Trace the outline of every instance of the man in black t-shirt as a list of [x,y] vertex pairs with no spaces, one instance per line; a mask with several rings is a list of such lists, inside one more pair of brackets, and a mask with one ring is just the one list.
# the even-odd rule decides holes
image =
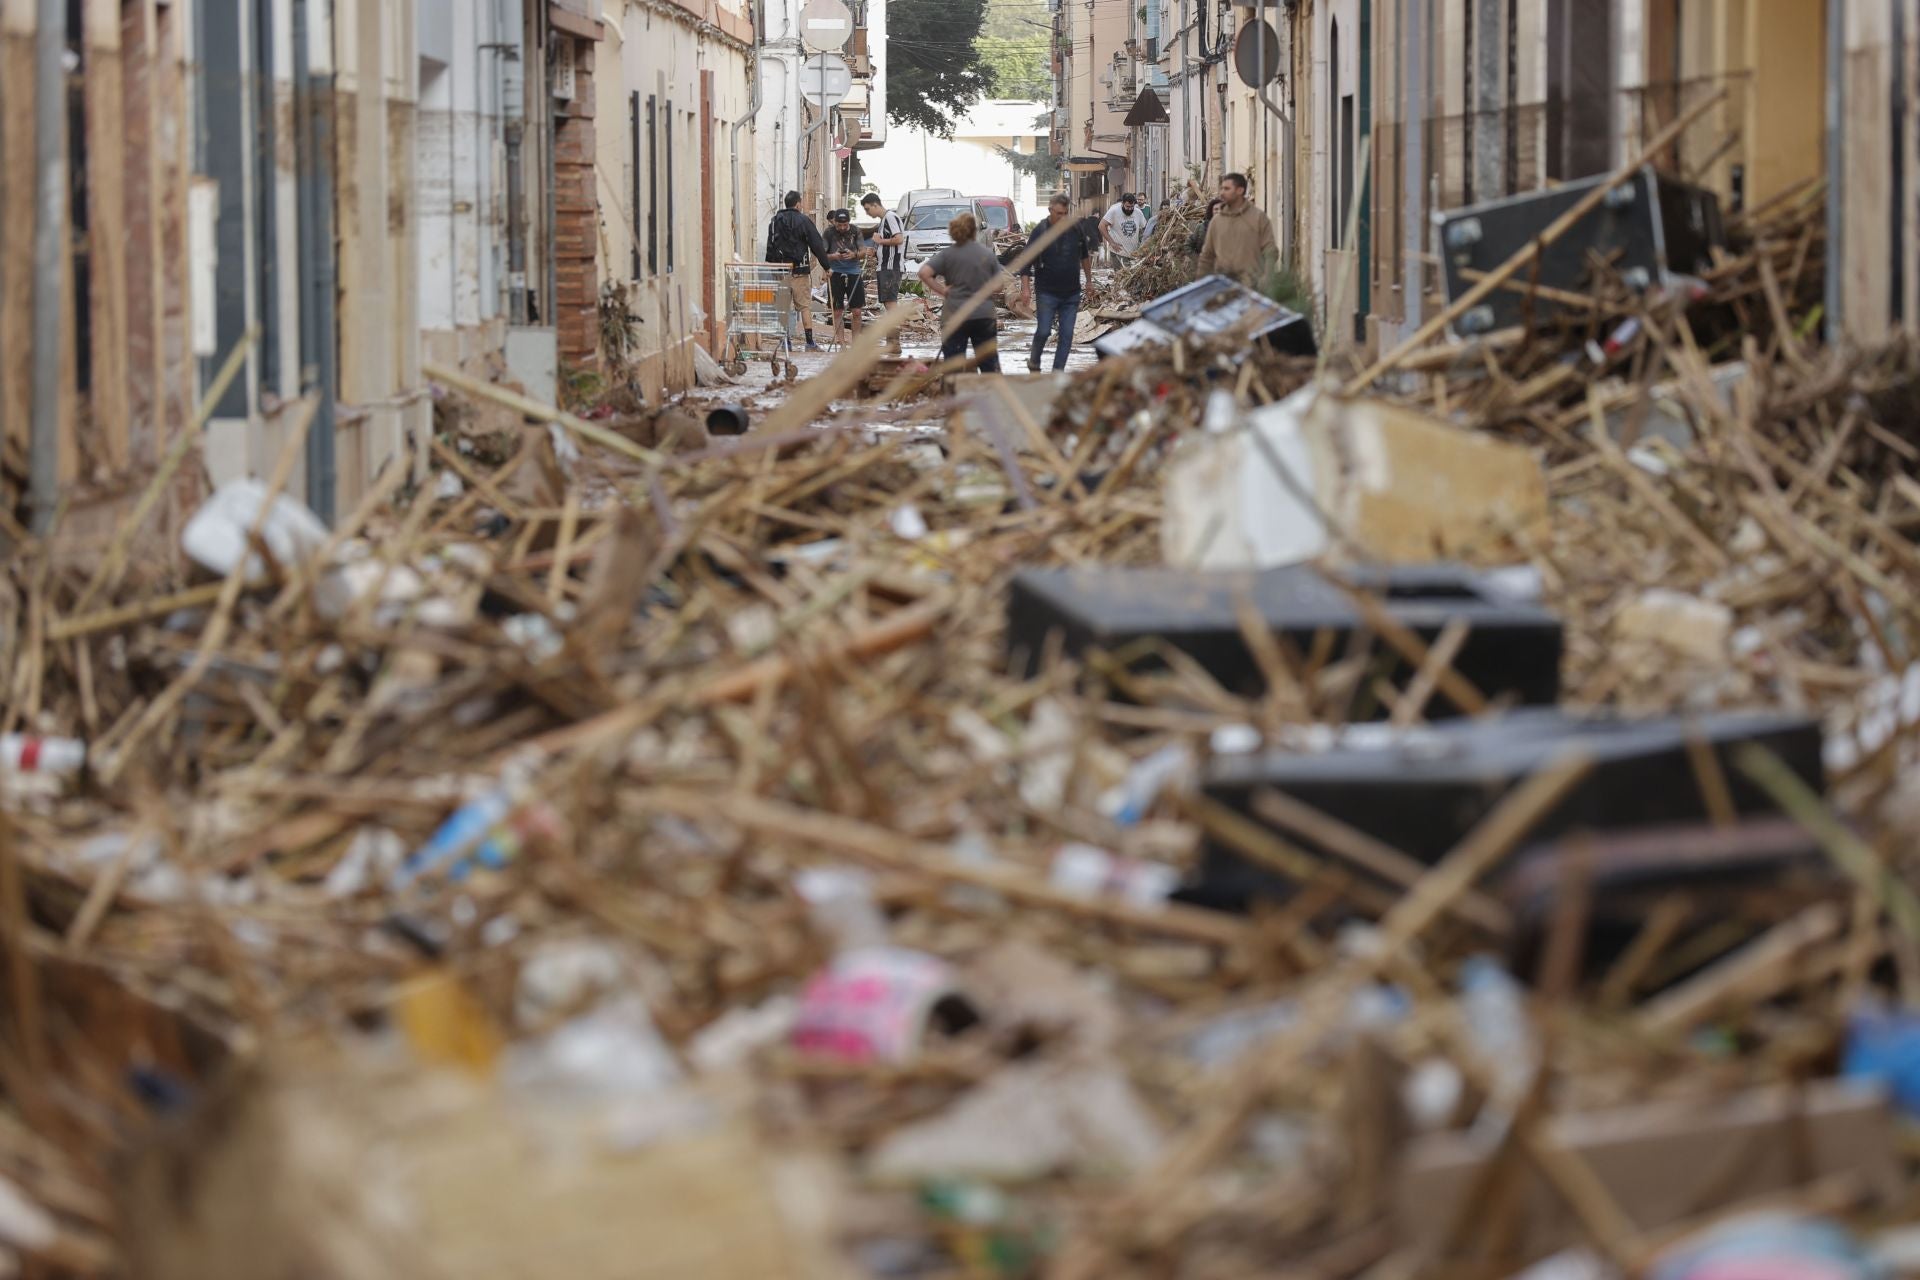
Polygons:
[[[1088,235],[1084,220],[1059,234],[1022,273],[1022,303],[1030,303],[1035,309],[1036,327],[1028,362],[1030,372],[1038,372],[1047,340],[1057,325],[1059,333],[1052,367],[1057,373],[1066,367],[1075,332],[1083,286],[1092,287],[1093,257],[1098,241]],[[1034,226],[1029,243],[1036,243],[1048,232],[1071,217],[1071,201],[1064,195],[1056,195],[1050,203],[1048,219]]]

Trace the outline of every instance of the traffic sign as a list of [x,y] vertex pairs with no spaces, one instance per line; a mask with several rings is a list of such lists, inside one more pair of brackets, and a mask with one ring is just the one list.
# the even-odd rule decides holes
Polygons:
[[836,55],[825,54],[808,57],[802,65],[799,78],[801,91],[807,102],[823,109],[829,109],[839,105],[848,95],[852,86],[851,71],[844,59]]
[[1283,70],[1279,37],[1270,24],[1263,21],[1240,28],[1235,37],[1232,52],[1235,69],[1242,83],[1257,90],[1278,78]]
[[808,0],[801,13],[801,38],[806,49],[814,53],[834,53],[844,49],[851,37],[853,29],[853,14],[844,0]]

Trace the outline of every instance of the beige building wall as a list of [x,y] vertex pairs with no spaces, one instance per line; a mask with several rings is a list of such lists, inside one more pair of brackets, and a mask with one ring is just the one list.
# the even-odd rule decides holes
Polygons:
[[763,234],[754,213],[756,135],[752,127],[733,128],[750,110],[751,29],[742,13],[707,0],[703,4],[606,0],[596,83],[596,186],[600,206],[598,255],[601,280],[622,292],[630,312],[638,321],[628,364],[649,397],[692,385],[694,343],[719,353],[725,331],[725,263],[759,260]]

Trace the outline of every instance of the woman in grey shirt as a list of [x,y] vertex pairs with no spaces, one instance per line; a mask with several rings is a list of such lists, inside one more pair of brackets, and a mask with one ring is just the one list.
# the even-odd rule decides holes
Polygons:
[[978,242],[978,221],[972,213],[961,213],[948,224],[953,244],[922,265],[918,276],[923,284],[944,301],[942,359],[963,357],[971,342],[981,372],[998,372],[996,296],[1008,281],[1004,269],[992,249]]

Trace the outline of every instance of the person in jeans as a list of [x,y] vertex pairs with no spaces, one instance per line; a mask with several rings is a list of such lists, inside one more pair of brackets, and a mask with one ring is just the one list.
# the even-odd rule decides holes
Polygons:
[[[904,270],[904,248],[906,241],[906,226],[900,214],[886,208],[883,199],[876,193],[869,193],[862,199],[862,206],[868,216],[878,219],[878,226],[872,240],[876,253],[876,285],[877,299],[883,311],[897,303]],[[897,333],[889,342],[895,355],[901,350]]]
[[[796,309],[805,334],[807,351],[820,351],[815,339],[812,317],[810,254],[818,260],[823,270],[830,270],[824,240],[812,219],[799,208],[802,198],[799,191],[786,192],[783,209],[774,215],[770,223],[765,258],[766,262],[792,265],[788,298],[782,301]],[[787,322],[790,333],[793,322],[790,317]]]
[[844,315],[850,311],[852,336],[857,339],[863,327],[866,296],[864,269],[865,252],[859,232],[852,227],[850,209],[840,208],[829,213],[829,228],[826,236],[833,340],[839,341]]
[[[1034,306],[1037,325],[1028,361],[1028,370],[1038,373],[1045,346],[1057,324],[1059,333],[1052,367],[1057,373],[1066,367],[1074,337],[1083,285],[1091,288],[1096,246],[1087,237],[1082,225],[1069,225],[1022,272],[1022,303]],[[1066,195],[1055,195],[1050,202],[1048,219],[1034,226],[1029,243],[1036,243],[1051,229],[1071,220],[1071,203]]]
[[928,290],[943,300],[941,358],[950,360],[964,356],[971,342],[980,373],[999,373],[995,297],[1006,282],[1005,271],[993,250],[977,240],[979,225],[973,213],[962,213],[950,221],[948,229],[953,243],[922,265],[918,277]]

